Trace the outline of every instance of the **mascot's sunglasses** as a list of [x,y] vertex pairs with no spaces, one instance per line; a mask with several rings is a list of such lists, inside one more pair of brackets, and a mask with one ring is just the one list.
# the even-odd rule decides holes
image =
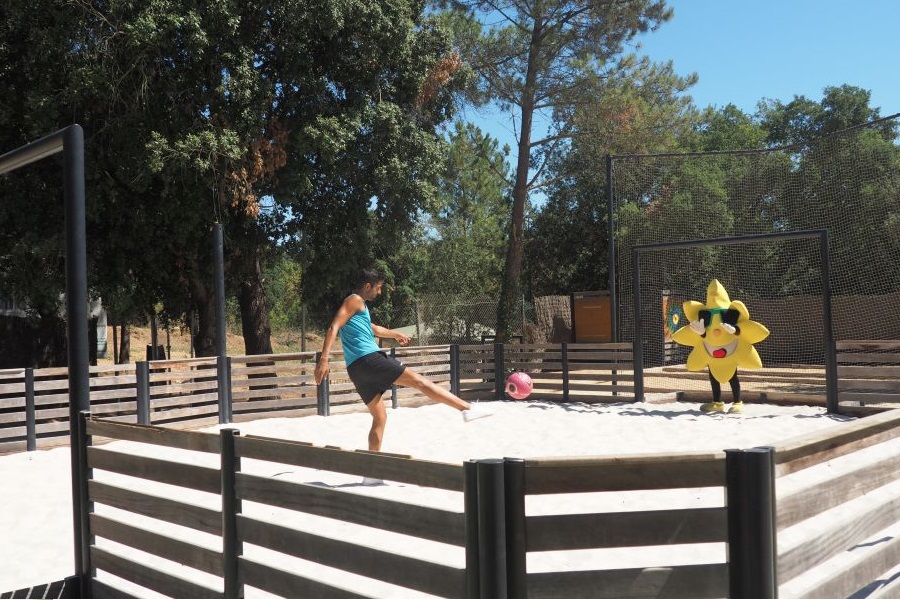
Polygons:
[[702,320],[706,328],[710,327],[712,323],[712,319],[716,314],[720,315],[722,323],[726,323],[733,326],[736,326],[741,313],[736,309],[712,308],[714,309],[703,309],[698,312],[698,318]]

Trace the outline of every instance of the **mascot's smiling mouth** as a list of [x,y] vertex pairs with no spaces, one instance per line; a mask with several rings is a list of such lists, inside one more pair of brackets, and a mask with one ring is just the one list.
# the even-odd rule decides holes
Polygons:
[[713,346],[705,341],[703,343],[708,355],[714,358],[724,358],[731,355],[736,349],[738,345],[738,340],[736,340],[725,346]]

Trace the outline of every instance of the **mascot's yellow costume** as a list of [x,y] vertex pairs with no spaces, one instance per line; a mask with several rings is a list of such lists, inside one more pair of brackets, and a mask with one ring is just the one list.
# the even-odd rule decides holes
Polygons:
[[753,345],[765,339],[769,334],[769,330],[761,324],[750,319],[749,311],[743,302],[730,300],[728,293],[718,280],[714,280],[708,285],[706,304],[695,301],[687,301],[682,305],[684,316],[690,322],[672,333],[672,339],[680,344],[693,347],[686,361],[687,370],[698,371],[708,368],[713,392],[713,402],[701,405],[703,412],[724,411],[724,404],[721,400],[721,383],[730,382],[734,401],[728,413],[741,413],[744,406],[740,398],[740,383],[737,376],[737,368],[759,369],[763,366],[759,355]]

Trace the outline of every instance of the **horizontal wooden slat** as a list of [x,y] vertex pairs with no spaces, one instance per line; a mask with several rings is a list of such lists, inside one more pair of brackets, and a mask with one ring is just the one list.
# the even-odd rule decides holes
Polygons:
[[220,452],[220,436],[215,434],[189,431],[181,431],[146,425],[119,424],[90,417],[87,421],[87,435],[97,435],[114,439],[125,440],[203,452],[216,453]]
[[842,456],[863,448],[900,436],[900,409],[894,409],[886,412],[800,436],[775,444],[776,475],[781,476]]
[[222,566],[222,554],[204,547],[166,536],[96,514],[91,514],[89,520],[90,534],[176,562],[221,577],[223,573]]
[[319,447],[296,442],[253,436],[240,436],[235,441],[236,452],[239,456],[312,468],[373,477],[427,487],[433,487],[455,491],[463,491],[463,473],[461,465],[396,457],[383,454]]
[[88,461],[89,467],[108,471],[211,493],[219,493],[221,489],[220,470],[147,457],[126,454],[92,446],[88,450]]
[[161,520],[214,535],[221,535],[222,521],[221,512],[184,502],[122,488],[91,479],[88,485],[89,496],[92,501],[145,516]]
[[873,404],[900,403],[900,388],[897,393],[891,393],[879,392],[871,393],[861,392],[850,392],[844,391],[839,393],[839,400],[843,402],[859,402],[863,404]]
[[581,514],[530,516],[526,518],[527,551],[546,551],[702,543],[727,541],[726,509],[723,507],[658,511],[621,512],[600,514]]
[[842,552],[862,542],[879,531],[900,520],[900,497],[893,497],[871,504],[866,510],[858,512],[847,518],[823,520],[822,526],[817,533],[798,545],[782,549],[780,545],[777,562],[780,581],[788,581]]
[[896,353],[837,353],[837,362],[840,364],[852,363],[875,364],[896,364],[900,363],[900,354]]
[[838,378],[838,387],[839,391],[865,391],[870,392],[883,391],[890,392],[900,389],[900,380],[879,380]]
[[223,592],[206,587],[119,556],[109,551],[91,545],[90,556],[92,567],[108,572],[116,576],[164,595],[174,598],[223,598]]
[[900,342],[893,340],[840,340],[835,343],[837,351],[848,350],[872,351],[883,350],[900,350]]
[[106,582],[94,578],[91,582],[91,594],[94,599],[105,600],[111,600],[127,598],[127,599],[136,598],[138,597],[136,596],[128,594]]
[[716,564],[669,566],[593,571],[576,571],[541,573],[530,573],[526,575],[528,597],[535,598],[717,598],[729,597],[727,564]]
[[238,537],[245,542],[342,570],[442,597],[465,597],[465,570],[437,564],[415,558],[395,554],[381,550],[291,529],[245,517],[238,516]]
[[238,495],[243,499],[352,523],[459,546],[465,545],[465,514],[426,507],[311,485],[249,475],[239,474],[237,480]]
[[676,455],[648,455],[625,457],[617,457],[525,459],[526,475],[525,480],[526,494],[576,493],[580,492],[709,487],[725,486],[725,456],[723,452],[713,453],[698,453]]
[[339,587],[328,585],[322,582],[259,563],[240,556],[239,561],[239,568],[242,579],[245,585],[275,594],[285,598],[318,598],[329,599],[352,598],[365,598],[369,596],[361,595]]
[[880,378],[885,379],[889,378],[895,380],[900,379],[900,366],[847,366],[843,365],[838,367],[837,372],[838,378]]
[[[895,568],[900,562],[900,538],[894,538],[866,553],[840,569],[832,571],[826,579],[817,583],[798,595],[799,598],[847,598],[856,597],[855,593],[869,586],[883,574]],[[865,597],[897,597],[892,595],[883,595],[874,594]]]

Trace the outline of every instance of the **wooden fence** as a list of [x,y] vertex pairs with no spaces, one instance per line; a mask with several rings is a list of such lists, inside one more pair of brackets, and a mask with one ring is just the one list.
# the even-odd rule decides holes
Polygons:
[[[900,410],[891,410],[843,425],[838,433],[825,430],[780,443],[775,448],[776,466],[778,558],[777,563],[781,597],[800,598],[896,597],[900,592],[900,579],[878,579],[900,563]],[[878,585],[867,593],[859,594],[874,582]]]
[[839,402],[842,407],[861,406],[859,407],[873,406],[880,409],[900,404],[900,341],[840,341],[836,343],[838,370],[838,392]]
[[[212,434],[114,422],[84,414],[82,426],[88,496],[90,590],[93,597],[241,597],[262,592],[285,597],[370,597],[406,595],[417,592],[443,597],[724,597],[740,567],[728,564],[727,557],[740,555],[740,548],[724,549],[733,535],[722,490],[728,480],[725,452],[631,457],[471,461],[461,465],[418,460],[408,456],[347,450],[254,436],[241,437],[233,428]],[[561,510],[526,510],[526,499],[569,494],[656,493],[690,487],[680,503],[664,499],[662,509],[625,511],[603,502],[590,514],[559,514]],[[632,549],[639,546],[662,549],[645,567],[609,568],[603,558],[588,559],[581,569],[527,569],[538,553],[600,549]],[[363,474],[406,484],[402,500],[372,495],[356,483]],[[720,544],[711,561],[703,564],[680,564],[677,549],[689,544]],[[423,501],[422,489],[444,489],[447,498],[438,507]],[[706,500],[698,505],[695,488],[707,488]]]
[[[341,353],[332,353],[329,380],[317,387],[312,376],[318,353],[301,353],[181,360],[166,360],[90,368],[90,402],[92,414],[128,423],[161,424],[178,428],[195,428],[223,422],[238,422],[267,417],[300,416],[364,410],[348,377]],[[536,384],[534,399],[589,402],[630,401],[634,399],[630,344],[501,345],[491,344],[475,346],[430,346],[387,349],[411,369],[468,399],[503,399],[506,373],[521,369],[531,374]],[[66,368],[47,369],[14,369],[0,371],[0,454],[49,447],[69,442],[68,384]],[[414,389],[392,389],[391,400],[394,406],[424,402]],[[228,400],[220,404],[220,390],[225,390]]]

